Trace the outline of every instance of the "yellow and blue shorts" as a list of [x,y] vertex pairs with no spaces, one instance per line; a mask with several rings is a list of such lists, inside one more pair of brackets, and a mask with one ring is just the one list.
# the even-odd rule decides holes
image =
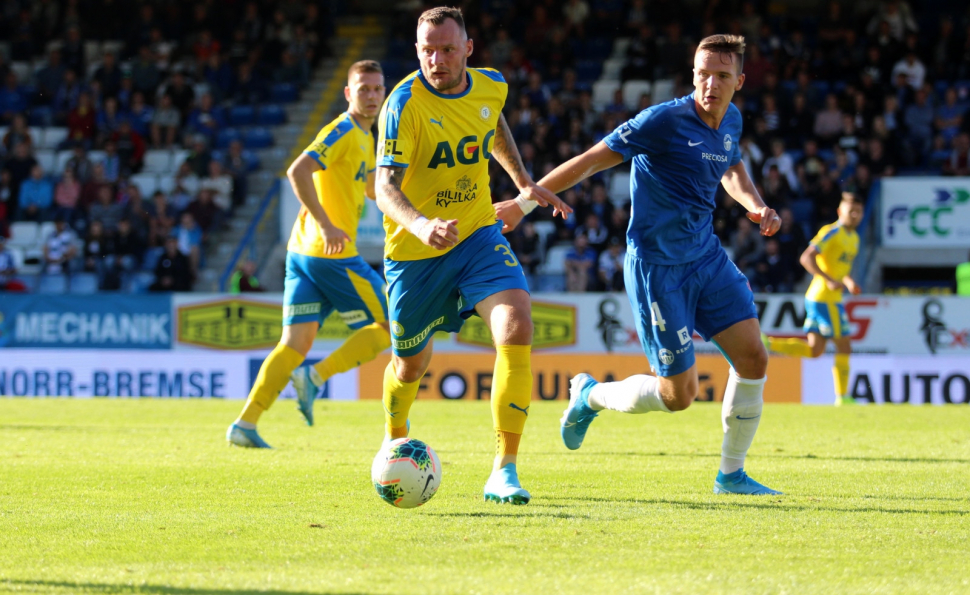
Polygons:
[[521,267],[501,231],[502,221],[495,224],[480,228],[450,251],[438,257],[412,261],[396,261],[385,258],[385,270],[391,325],[392,349],[397,356],[410,356],[421,352],[436,331],[458,332],[466,319],[476,314],[475,306],[487,297],[509,289],[529,290]]
[[383,279],[359,256],[343,259],[326,259],[288,252],[286,259],[286,272],[284,286],[283,326],[315,321],[321,324],[334,309],[338,311],[343,321],[354,330],[370,324],[387,320],[387,307]]
[[807,333],[815,333],[827,338],[840,338],[850,335],[849,321],[842,302],[818,302],[805,299],[806,318],[802,330]]

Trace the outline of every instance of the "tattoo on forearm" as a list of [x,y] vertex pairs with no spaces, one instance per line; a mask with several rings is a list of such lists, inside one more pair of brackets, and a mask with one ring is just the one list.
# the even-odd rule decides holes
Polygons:
[[376,186],[377,202],[380,210],[398,224],[406,227],[417,218],[421,216],[420,212],[415,208],[401,189],[405,172],[404,168],[396,167],[378,167]]
[[505,118],[503,113],[499,118],[497,123],[492,154],[509,175],[518,187],[522,178],[526,174],[525,167],[513,139]]

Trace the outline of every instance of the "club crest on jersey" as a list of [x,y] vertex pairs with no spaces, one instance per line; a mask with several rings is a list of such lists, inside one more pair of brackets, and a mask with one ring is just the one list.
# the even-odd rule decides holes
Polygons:
[[396,321],[391,321],[391,330],[394,335],[398,337],[403,336],[405,332],[404,327],[400,323]]
[[472,165],[478,163],[480,154],[486,160],[491,159],[490,144],[496,131],[492,130],[485,135],[483,141],[479,144],[477,135],[471,135],[461,138],[453,149],[450,141],[442,141],[438,143],[427,167],[431,169],[436,169],[442,165],[451,168],[456,166],[456,162],[465,165]]
[[671,365],[674,361],[675,358],[673,353],[669,349],[664,348],[659,351],[659,358],[661,362],[665,365]]
[[733,142],[732,138],[730,134],[725,134],[723,141],[723,144],[725,151],[731,151],[732,146]]
[[484,120],[488,120],[491,114],[491,110],[490,109],[487,105],[483,105],[480,109],[480,117]]
[[472,180],[467,176],[463,176],[455,182],[455,190],[449,189],[439,191],[436,196],[436,206],[441,207],[447,207],[452,204],[469,202],[473,200],[477,197],[478,184],[472,184]]

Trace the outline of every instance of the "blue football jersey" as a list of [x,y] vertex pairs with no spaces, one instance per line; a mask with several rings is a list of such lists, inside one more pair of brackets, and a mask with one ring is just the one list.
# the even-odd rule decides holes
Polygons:
[[696,112],[693,94],[647,108],[607,136],[603,141],[610,149],[622,155],[625,160],[633,159],[631,179],[632,211],[627,233],[628,250],[646,262],[667,265],[683,264],[697,259],[719,245],[713,229],[713,214],[717,187],[726,170],[740,161],[739,141],[742,129],[742,116],[732,103],[717,130],[704,123]]

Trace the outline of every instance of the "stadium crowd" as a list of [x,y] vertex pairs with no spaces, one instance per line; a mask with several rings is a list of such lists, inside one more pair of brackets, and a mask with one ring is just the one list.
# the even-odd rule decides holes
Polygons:
[[[322,3],[314,1],[191,1],[39,0],[32,2],[12,0],[0,4],[0,62],[0,238],[9,237],[10,223],[22,221],[55,222],[43,241],[42,268],[45,273],[95,271],[101,289],[119,289],[126,275],[141,268],[155,271],[153,290],[189,290],[192,286],[208,237],[247,196],[246,174],[259,165],[253,150],[273,142],[264,129],[247,134],[246,124],[276,125],[286,120],[280,103],[294,101],[315,63],[327,53],[333,24]],[[135,177],[144,170],[161,174],[157,190],[144,197]],[[145,163],[153,158],[165,163]]]
[[[594,85],[614,47],[613,39],[627,37],[620,80],[673,84],[672,98],[692,92],[691,70],[695,44],[715,31],[745,35],[744,86],[735,101],[745,120],[741,149],[744,162],[768,205],[781,212],[786,224],[777,236],[765,240],[746,219],[740,206],[722,191],[715,214],[715,231],[756,291],[791,291],[805,274],[797,259],[818,226],[834,221],[842,190],[852,190],[866,197],[876,180],[886,176],[935,174],[967,175],[970,144],[970,10],[962,3],[934,3],[932,10],[900,0],[820,3],[816,16],[776,15],[780,2],[708,0],[701,11],[687,11],[675,0],[490,1],[461,3],[475,48],[470,65],[500,69],[510,86],[505,112],[527,167],[536,180],[558,164],[586,150],[627,119],[662,98],[644,94],[631,106],[619,88],[611,102],[594,102]],[[566,288],[570,291],[621,289],[624,233],[629,216],[628,192],[615,191],[609,172],[563,194],[576,212],[565,223],[538,209],[516,233],[512,242],[527,272],[535,276],[552,249],[565,244]],[[493,164],[493,197],[498,200],[514,197],[512,182]],[[399,13],[402,48],[413,27],[405,27],[422,8]]]

